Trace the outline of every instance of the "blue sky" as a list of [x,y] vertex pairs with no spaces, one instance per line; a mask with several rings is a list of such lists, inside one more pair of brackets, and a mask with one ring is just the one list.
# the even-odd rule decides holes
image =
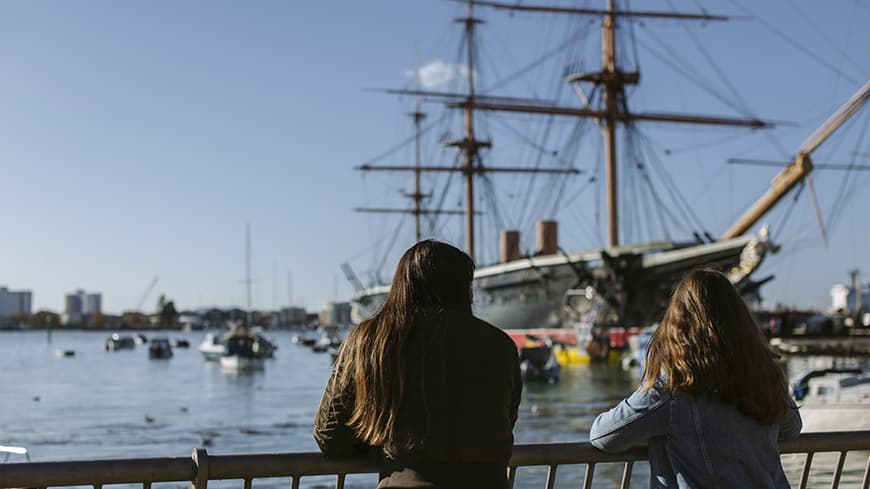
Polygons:
[[[363,277],[370,277],[369,264],[382,262],[387,277],[399,253],[413,242],[410,221],[394,234],[397,219],[362,215],[352,209],[363,205],[408,205],[396,196],[399,188],[410,189],[408,176],[361,175],[352,169],[411,135],[406,113],[413,109],[413,100],[371,92],[368,87],[411,87],[407,72],[419,66],[454,65],[461,31],[451,20],[462,15],[463,7],[447,1],[385,0],[372,2],[86,1],[7,1],[0,6],[0,222],[0,284],[34,291],[34,307],[61,310],[64,293],[77,288],[103,292],[106,311],[117,312],[135,307],[153,276],[160,280],[145,306],[150,309],[162,292],[182,307],[244,305],[244,225],[252,225],[254,305],[263,309],[288,303],[287,272],[292,272],[292,300],[311,309],[353,293],[338,267],[350,261]],[[721,233],[768,184],[776,170],[725,165],[727,157],[788,158],[807,135],[869,78],[870,6],[865,2],[774,1],[761,4],[705,2],[711,12],[742,15],[749,6],[758,19],[689,27],[666,21],[637,25],[642,88],[631,95],[634,109],[754,115],[790,122],[767,135],[732,129],[721,131],[655,126],[648,129],[677,185],[713,234]],[[843,186],[843,173],[817,173],[815,182],[826,218],[842,188],[851,193],[831,226],[830,247],[822,247],[806,191],[781,229],[783,252],[771,258],[759,275],[777,275],[763,293],[772,302],[821,307],[829,303],[828,289],[856,266],[870,276],[869,172],[853,173],[851,186]],[[481,53],[489,55],[479,70],[485,87],[558,43],[568,24],[548,16],[522,17],[482,10]],[[861,140],[868,109],[821,149],[817,161],[870,163],[858,153],[870,153],[870,142]],[[731,95],[730,82],[742,99],[731,107],[681,78],[649,52],[661,38],[669,47],[689,53],[677,60],[714,82],[716,92]],[[491,92],[579,101],[552,71],[539,70]],[[560,230],[565,249],[591,249],[600,237],[588,201]],[[593,26],[570,60],[587,59],[589,69],[597,66],[598,39]],[[493,125],[491,137],[509,155],[522,155],[516,138]],[[434,236],[462,244],[461,223],[454,219],[438,229]],[[511,199],[520,181],[512,176],[494,185],[503,199]],[[587,171],[595,165],[595,150],[580,150],[572,164]],[[527,248],[532,235],[527,218],[502,217],[522,229]],[[497,246],[481,238],[480,262],[492,260]],[[789,205],[780,205],[766,221],[781,221]],[[643,8],[671,10],[672,3],[656,2]],[[727,84],[706,62],[713,58]],[[453,156],[427,148],[427,157]],[[411,149],[405,147],[394,158],[409,158]],[[626,50],[626,63],[636,64],[633,53]],[[526,121],[507,118],[511,128]],[[424,182],[439,189],[443,179]],[[583,186],[582,176],[566,191]],[[696,2],[679,7],[698,11]],[[451,197],[445,207],[462,205]]]

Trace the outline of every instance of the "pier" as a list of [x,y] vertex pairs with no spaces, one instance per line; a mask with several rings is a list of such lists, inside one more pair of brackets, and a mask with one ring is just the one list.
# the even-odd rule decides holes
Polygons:
[[869,335],[855,336],[827,338],[806,338],[796,337],[772,339],[770,343],[773,349],[783,354],[804,356],[809,355],[828,355],[842,357],[865,357],[870,356],[870,334]]
[[[99,489],[108,484],[141,484],[142,489],[150,489],[154,482],[191,482],[191,489],[207,489],[209,481],[238,480],[242,489],[252,489],[254,479],[271,478],[289,478],[291,489],[298,489],[302,478],[316,476],[334,476],[336,489],[343,489],[347,475],[377,473],[377,467],[367,458],[328,461],[319,453],[284,453],[228,455],[210,455],[204,447],[193,450],[193,457],[122,459],[107,460],[0,464],[0,488],[25,487],[45,489],[49,487],[88,486]],[[646,449],[637,449],[619,454],[609,454],[599,451],[586,442],[574,443],[523,444],[515,446],[509,469],[509,480],[513,488],[518,467],[545,466],[546,474],[538,487],[554,489],[558,468],[570,465],[584,465],[585,469],[582,488],[590,489],[596,476],[596,467],[601,464],[616,464],[621,467],[622,477],[615,487],[631,489],[631,477],[635,463],[647,460]],[[798,483],[792,486],[801,489],[809,487],[810,474],[816,454],[832,453],[836,455],[832,466],[820,469],[832,475],[825,487],[840,488],[847,454],[856,451],[870,451],[870,431],[807,433],[794,440],[780,442],[779,447],[782,455],[803,454],[803,465]],[[867,458],[860,488],[870,488],[870,455],[861,453]]]

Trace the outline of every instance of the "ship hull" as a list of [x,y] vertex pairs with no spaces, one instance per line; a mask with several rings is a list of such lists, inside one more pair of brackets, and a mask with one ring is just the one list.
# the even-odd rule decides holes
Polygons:
[[[738,288],[747,282],[750,274],[758,268],[770,246],[765,239],[748,236],[725,241],[688,246],[653,245],[561,255],[527,258],[503,264],[477,269],[473,283],[475,315],[505,330],[571,327],[578,322],[591,320],[597,324],[627,326],[645,326],[658,321],[676,283],[688,270],[704,266],[724,271]],[[355,299],[358,319],[364,319],[374,314],[386,298],[389,286],[381,286],[362,291]]]

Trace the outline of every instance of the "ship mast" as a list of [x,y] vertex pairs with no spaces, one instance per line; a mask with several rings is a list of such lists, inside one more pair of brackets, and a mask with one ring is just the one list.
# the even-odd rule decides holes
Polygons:
[[616,60],[614,0],[608,0],[608,13],[603,21],[602,30],[602,59],[604,91],[604,110],[606,114],[604,129],[605,178],[606,182],[608,219],[608,245],[613,248],[619,245],[618,213],[618,185],[616,132],[617,98],[623,90],[622,83],[618,75]]
[[[416,102],[415,111],[410,114],[414,122],[415,136],[415,160],[414,183],[414,193],[404,195],[414,200],[414,208],[413,212],[415,220],[415,241],[420,241],[422,235],[420,221],[422,213],[421,201],[430,195],[421,193],[421,134],[422,136],[421,124],[426,115],[421,110],[421,97],[417,95]],[[415,79],[419,89],[420,82],[419,69],[415,71]]]
[[[388,166],[364,164],[356,168],[365,171],[402,171],[409,170],[415,172],[415,194],[409,196],[415,199],[415,210],[358,208],[362,212],[413,213],[419,218],[419,214],[456,214],[460,211],[440,210],[423,210],[419,208],[419,199],[423,198],[419,191],[419,183],[420,173],[424,171],[435,172],[461,172],[465,179],[465,218],[466,252],[472,259],[476,259],[475,240],[475,216],[479,213],[475,210],[474,195],[474,180],[476,175],[490,172],[572,174],[580,174],[579,170],[573,168],[559,169],[537,169],[518,167],[486,167],[476,163],[479,158],[479,149],[491,147],[491,142],[476,139],[474,128],[474,110],[476,106],[474,67],[474,46],[475,25],[483,22],[473,16],[475,0],[466,0],[466,17],[455,20],[465,25],[466,47],[466,62],[467,92],[459,97],[461,100],[456,108],[462,108],[464,113],[464,139],[447,142],[445,145],[460,148],[463,162],[460,167],[419,165],[420,126],[415,114],[417,162],[412,167],[397,165]],[[413,91],[403,90],[387,90],[393,93],[409,93],[424,97],[428,93],[418,89]]]
[[[833,114],[812,134],[804,142],[799,148],[796,156],[790,164],[774,177],[768,190],[722,235],[722,239],[731,239],[744,233],[751,227],[792,189],[805,179],[810,179],[810,173],[814,167],[810,155],[817,148],[837,129],[870,99],[870,81],[868,81],[842,106]],[[823,239],[826,240],[823,224],[817,203],[815,203],[817,218],[822,231]]]
[[[468,120],[471,109],[520,113],[556,115],[595,118],[602,126],[604,142],[608,221],[608,246],[614,247],[619,245],[618,167],[617,132],[617,122],[628,123],[635,121],[647,121],[717,125],[758,128],[773,127],[770,123],[755,119],[716,117],[660,113],[634,113],[627,110],[625,102],[625,86],[639,83],[639,73],[620,71],[617,61],[616,38],[617,18],[624,17],[711,21],[723,21],[729,18],[720,15],[618,10],[615,0],[608,0],[606,10],[552,6],[507,4],[503,2],[483,0],[467,0],[469,16],[473,5],[515,12],[532,12],[602,16],[602,67],[600,73],[578,73],[565,78],[568,83],[590,82],[603,87],[603,106],[599,111],[591,107],[575,108],[543,104],[536,100],[525,100],[517,98],[474,97],[472,90],[464,100],[460,100],[461,95],[453,93],[422,92],[427,97],[444,100],[449,107],[465,109]],[[476,148],[466,151],[466,169],[471,155]],[[469,132],[474,135],[468,121],[466,125],[467,141]],[[467,27],[470,44],[473,32],[472,27]]]
[[474,260],[475,254],[474,191],[474,179],[473,168],[478,148],[484,144],[475,139],[473,106],[474,98],[474,26],[477,21],[473,16],[473,0],[467,0],[467,16],[464,20],[466,33],[467,63],[467,77],[468,103],[464,106],[465,129],[465,138],[462,144],[465,162],[463,172],[466,182],[466,251]]
[[[617,18],[641,18],[707,21],[726,21],[729,17],[719,15],[664,12],[619,10],[615,0],[607,0],[607,9],[595,9],[532,5],[520,5],[488,0],[466,0],[466,17],[456,20],[465,24],[466,46],[467,93],[458,93],[416,90],[387,90],[388,94],[411,94],[446,103],[447,107],[464,110],[464,139],[448,143],[462,150],[462,165],[458,167],[417,165],[413,166],[386,166],[362,165],[357,169],[392,171],[400,170],[461,172],[465,178],[466,251],[475,258],[475,240],[474,175],[490,172],[580,173],[575,169],[555,169],[501,168],[485,167],[479,163],[479,150],[490,146],[489,142],[476,139],[474,129],[474,110],[501,112],[594,118],[601,125],[604,141],[608,220],[608,247],[619,246],[619,211],[617,127],[618,123],[630,124],[639,121],[697,124],[751,128],[755,129],[774,127],[772,123],[752,118],[693,115],[687,114],[630,112],[625,101],[625,86],[637,84],[640,77],[638,72],[625,72],[619,69],[616,46]],[[587,99],[584,107],[567,107],[544,103],[539,100],[508,97],[481,96],[475,93],[474,81],[474,43],[475,25],[482,21],[473,17],[475,5],[510,11],[602,16],[602,66],[600,72],[574,74],[567,77],[566,82],[576,85],[581,92],[580,83],[586,82],[603,87],[603,108],[590,107]],[[385,212],[428,212],[390,209],[359,209],[364,211]],[[456,211],[428,211],[454,213]]]

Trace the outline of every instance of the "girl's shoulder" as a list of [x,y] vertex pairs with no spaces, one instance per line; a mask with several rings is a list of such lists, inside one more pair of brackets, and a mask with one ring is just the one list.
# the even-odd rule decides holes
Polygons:
[[642,385],[629,396],[624,401],[636,410],[641,410],[650,409],[673,400],[676,393],[667,390],[657,384],[649,388]]

